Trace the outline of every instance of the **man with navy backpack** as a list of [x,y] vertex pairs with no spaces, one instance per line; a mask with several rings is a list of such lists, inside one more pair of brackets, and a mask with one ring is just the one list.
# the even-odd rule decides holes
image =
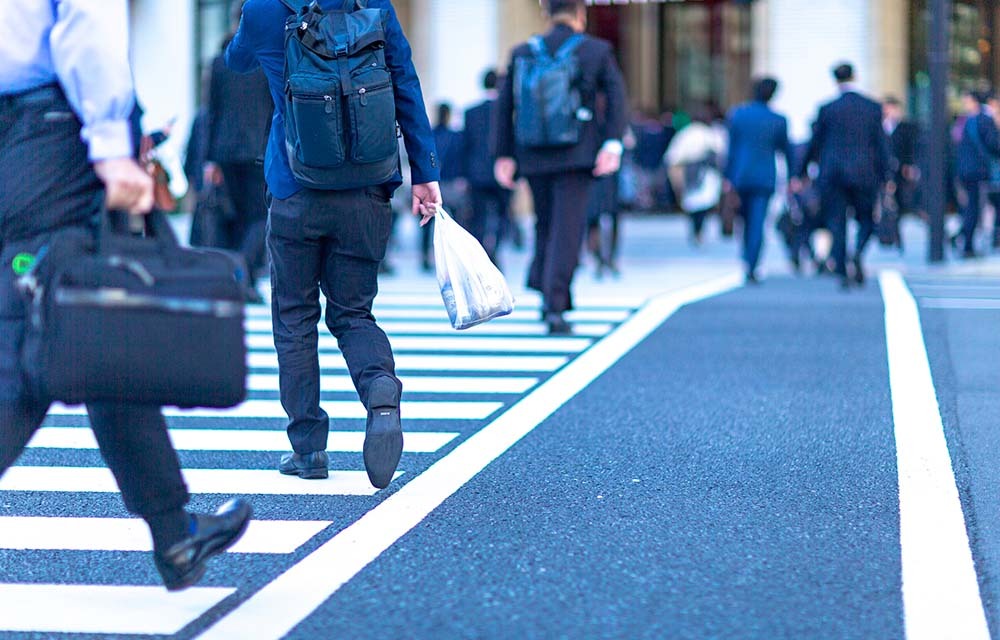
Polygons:
[[388,244],[393,219],[389,199],[401,182],[397,138],[397,122],[406,144],[413,183],[413,210],[426,225],[440,205],[439,164],[419,82],[411,58],[411,51],[390,0],[249,0],[244,4],[241,24],[226,53],[227,64],[236,71],[249,72],[260,66],[266,75],[276,107],[265,159],[265,176],[271,196],[267,241],[271,264],[273,330],[278,358],[281,402],[290,419],[287,431],[294,451],[280,459],[280,473],[308,479],[328,478],[327,438],[330,418],[320,407],[320,378],[317,325],[321,317],[320,289],[326,298],[325,322],[338,343],[358,393],[368,412],[363,461],[373,486],[385,488],[392,479],[403,448],[399,403],[402,386],[395,374],[393,354],[385,333],[376,325],[371,309],[377,290],[377,274]]
[[[566,334],[572,331],[563,314],[572,308],[571,285],[586,227],[586,214],[593,179],[619,171],[623,136],[627,121],[627,100],[623,78],[610,43],[584,34],[587,21],[585,0],[542,0],[551,22],[549,33],[516,47],[497,104],[498,109],[496,179],[504,188],[513,188],[516,173],[528,178],[534,198],[536,218],[536,247],[528,278],[528,287],[542,292],[544,319],[551,334]],[[604,112],[597,113],[598,95],[603,95]]]

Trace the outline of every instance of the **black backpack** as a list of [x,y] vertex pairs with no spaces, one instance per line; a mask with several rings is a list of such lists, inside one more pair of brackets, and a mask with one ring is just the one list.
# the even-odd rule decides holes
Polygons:
[[533,55],[519,58],[515,61],[514,76],[515,124],[515,140],[521,146],[529,148],[556,148],[576,145],[580,140],[581,122],[593,116],[583,107],[581,93],[579,89],[579,67],[575,52],[584,39],[583,34],[575,34],[565,41],[553,55],[549,54],[542,38],[535,36],[528,41]]
[[389,181],[400,168],[393,83],[385,58],[385,10],[367,8],[367,0],[345,0],[340,11],[324,11],[317,1],[299,0],[280,0],[293,12],[285,24],[285,112],[286,148],[293,175],[303,185],[314,189],[343,190],[372,186]]

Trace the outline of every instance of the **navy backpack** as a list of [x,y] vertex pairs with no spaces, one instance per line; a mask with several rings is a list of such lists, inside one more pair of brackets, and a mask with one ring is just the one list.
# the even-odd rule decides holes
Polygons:
[[579,67],[575,52],[584,39],[583,34],[575,34],[566,40],[554,55],[550,55],[542,38],[535,36],[528,41],[533,55],[517,58],[514,69],[515,139],[518,145],[529,148],[556,148],[576,145],[580,141],[581,125],[581,114],[588,113],[583,107],[579,84]]
[[286,146],[291,169],[298,182],[312,189],[345,190],[384,184],[395,175],[399,166],[398,134],[392,78],[385,59],[385,10],[367,8],[367,0],[346,0],[339,11],[324,11],[318,2],[305,0],[281,0],[292,12],[285,25],[285,112]]

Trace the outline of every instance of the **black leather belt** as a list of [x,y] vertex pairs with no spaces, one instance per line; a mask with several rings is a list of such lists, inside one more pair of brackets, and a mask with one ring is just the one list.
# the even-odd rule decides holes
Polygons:
[[0,109],[5,110],[15,110],[27,106],[35,104],[44,104],[63,103],[67,102],[65,95],[59,84],[51,84],[14,94],[0,95]]

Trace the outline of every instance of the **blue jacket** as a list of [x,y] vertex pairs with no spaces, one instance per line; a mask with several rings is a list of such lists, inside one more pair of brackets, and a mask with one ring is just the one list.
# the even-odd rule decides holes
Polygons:
[[[303,188],[295,179],[289,166],[285,148],[284,105],[284,24],[291,12],[278,0],[248,0],[244,6],[240,27],[226,51],[226,63],[232,70],[247,73],[261,66],[267,78],[275,108],[265,159],[265,175],[270,192],[279,199],[286,199]],[[385,57],[394,83],[397,120],[402,131],[411,169],[412,183],[417,184],[440,181],[440,173],[433,135],[425,109],[421,88],[412,60],[411,50],[390,0],[368,0],[368,7],[383,9],[387,14]],[[325,10],[336,10],[343,6],[342,0],[319,0]],[[394,189],[402,183],[402,177],[398,174],[386,185]]]
[[990,165],[1000,156],[1000,135],[992,118],[983,113],[967,118],[963,128],[962,135],[957,147],[955,160],[956,164],[955,171],[959,179],[966,181],[981,181],[989,179],[991,175]]
[[441,181],[452,181],[464,177],[464,168],[462,151],[464,142],[462,132],[453,130],[447,127],[439,125],[433,129],[434,140],[439,156],[439,163],[441,167]]
[[786,118],[772,111],[765,103],[756,101],[735,108],[728,117],[729,146],[726,177],[738,191],[757,191],[773,193],[776,188],[775,154],[781,152],[791,175],[791,161],[792,155],[788,139]]
[[846,91],[837,99],[823,106],[813,127],[813,135],[805,161],[798,171],[804,176],[809,162],[816,160],[819,164],[819,181],[824,184],[832,184],[863,189],[876,189],[890,177],[890,155],[888,138],[882,125],[882,108],[880,104],[853,91]]

